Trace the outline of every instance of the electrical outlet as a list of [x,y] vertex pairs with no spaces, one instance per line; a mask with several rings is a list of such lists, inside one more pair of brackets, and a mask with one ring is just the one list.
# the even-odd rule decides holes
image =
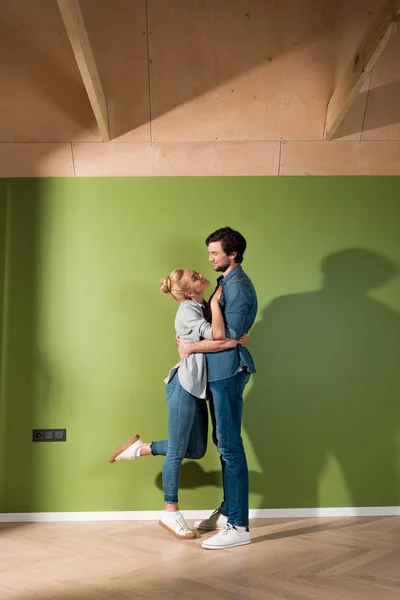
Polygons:
[[37,442],[57,442],[66,441],[66,429],[34,429],[32,433],[32,441]]

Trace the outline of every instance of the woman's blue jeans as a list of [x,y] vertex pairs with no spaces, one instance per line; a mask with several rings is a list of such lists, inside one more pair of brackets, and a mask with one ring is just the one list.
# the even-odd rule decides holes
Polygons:
[[166,455],[162,471],[162,479],[164,494],[164,501],[170,503],[178,503],[178,492],[182,462],[184,458],[193,459],[199,459],[203,457],[206,451],[208,431],[208,416],[206,400],[195,397],[183,389],[179,381],[178,372],[166,386],[166,396],[168,408],[168,440],[155,441],[151,443],[151,454],[156,455]]

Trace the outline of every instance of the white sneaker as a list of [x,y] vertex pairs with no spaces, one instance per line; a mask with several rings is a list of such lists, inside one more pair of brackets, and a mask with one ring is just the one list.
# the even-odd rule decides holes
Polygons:
[[197,537],[196,533],[189,528],[183,516],[179,511],[175,517],[170,517],[168,512],[165,511],[159,521],[159,525],[176,537],[180,539],[196,539]]
[[119,448],[118,448],[108,460],[108,462],[112,463],[116,461],[123,460],[132,460],[136,458],[137,450],[145,444],[138,435],[135,435],[126,442]]
[[238,546],[250,544],[251,540],[249,530],[241,533],[233,526],[228,523],[224,529],[207,540],[202,543],[202,548],[209,549],[221,549],[230,548]]
[[220,513],[220,509],[216,509],[211,515],[208,519],[200,521],[196,521],[194,525],[196,529],[205,530],[213,530],[224,529],[227,524],[228,518]]

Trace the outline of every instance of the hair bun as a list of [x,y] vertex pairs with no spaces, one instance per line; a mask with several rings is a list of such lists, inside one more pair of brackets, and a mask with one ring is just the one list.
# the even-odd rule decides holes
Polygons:
[[166,293],[171,293],[171,279],[169,275],[166,277],[161,279],[160,288],[163,293],[168,294]]

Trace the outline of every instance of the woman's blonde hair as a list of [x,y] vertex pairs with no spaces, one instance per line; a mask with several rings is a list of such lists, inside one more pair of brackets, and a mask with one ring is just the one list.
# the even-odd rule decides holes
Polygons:
[[188,299],[186,293],[190,291],[190,286],[182,282],[182,280],[184,273],[184,269],[175,269],[171,274],[166,277],[161,279],[160,286],[160,290],[164,293],[168,294],[169,293],[179,302],[181,302]]

